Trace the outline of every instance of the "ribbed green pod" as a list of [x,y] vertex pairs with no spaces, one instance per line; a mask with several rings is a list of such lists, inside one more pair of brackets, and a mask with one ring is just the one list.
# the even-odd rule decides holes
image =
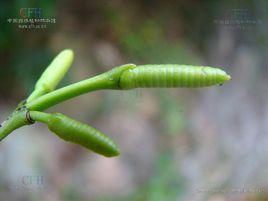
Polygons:
[[28,97],[27,102],[29,102],[46,93],[53,91],[69,69],[73,61],[73,51],[68,49],[66,49],[58,54],[53,60],[51,63],[45,70],[38,80],[35,85],[35,88],[32,94]]
[[226,72],[222,70],[217,68],[198,66],[178,65],[169,64],[165,65],[146,65],[138,66],[135,68],[124,71],[121,75],[119,85],[121,89],[143,88],[158,87],[204,87],[213,85],[222,84],[230,79],[230,76]]
[[47,123],[49,129],[62,139],[73,143],[81,145],[88,149],[105,156],[110,157],[119,155],[119,150],[113,141],[105,135],[99,131],[88,125],[77,121],[62,114],[58,113],[51,114]]

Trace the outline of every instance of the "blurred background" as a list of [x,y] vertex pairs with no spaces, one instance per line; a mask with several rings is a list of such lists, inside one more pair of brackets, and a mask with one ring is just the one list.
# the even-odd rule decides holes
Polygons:
[[[138,0],[134,1],[110,0],[87,1],[79,0],[54,1],[14,0],[6,1],[0,0],[0,121],[2,122],[21,100],[27,97],[33,89],[35,82],[54,57],[63,49],[70,48],[75,51],[75,59],[71,69],[65,79],[61,82],[61,86],[78,81],[108,70],[115,66],[127,63],[144,64],[160,64],[168,63],[198,65],[220,66],[232,76],[232,81],[222,86],[196,89],[140,89],[128,91],[99,91],[69,100],[48,110],[60,112],[87,123],[104,132],[117,142],[121,150],[121,156],[114,158],[106,158],[78,146],[64,142],[49,132],[45,125],[39,124],[19,129],[7,137],[0,145],[0,199],[7,201],[19,200],[114,201],[261,201],[268,201],[268,94],[267,81],[268,66],[268,2],[248,0],[235,2],[230,0],[220,1],[199,1],[195,0],[183,1]],[[40,9],[39,18],[50,19],[50,21],[40,23],[41,27],[22,27],[19,18],[36,18],[35,12],[28,12],[30,7]]]

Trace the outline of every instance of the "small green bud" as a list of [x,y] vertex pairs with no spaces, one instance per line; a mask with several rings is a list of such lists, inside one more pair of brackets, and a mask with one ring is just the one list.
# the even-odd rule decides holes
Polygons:
[[73,61],[73,51],[69,49],[66,49],[58,54],[51,63],[46,69],[41,76],[37,82],[36,81],[35,89],[32,93],[27,100],[27,102],[29,102],[39,97],[40,96],[45,94],[54,90],[58,84],[62,79],[69,69]]

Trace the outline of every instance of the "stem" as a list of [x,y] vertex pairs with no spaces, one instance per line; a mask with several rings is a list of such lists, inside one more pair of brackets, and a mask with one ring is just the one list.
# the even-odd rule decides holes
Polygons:
[[95,77],[67,86],[49,93],[42,96],[26,104],[26,107],[30,110],[34,110],[41,111],[46,109],[54,105],[79,95],[95,90],[106,88],[108,88],[111,83],[110,83],[105,80],[99,78],[99,77]]
[[119,79],[122,72],[128,69],[133,68],[136,66],[132,64],[127,64],[113,69],[107,72],[91,78],[78,82],[62,88],[51,92],[44,95],[30,102],[26,103],[26,107],[30,110],[42,111],[52,106],[64,101],[72,98],[92,91],[104,89],[119,89]]
[[13,112],[1,125],[0,128],[0,141],[1,141],[14,130],[23,126],[29,124],[29,123],[26,118],[26,116],[27,110],[23,109],[23,110]]
[[35,121],[37,121],[47,124],[49,119],[50,119],[51,114],[46,113],[37,111],[30,111],[30,117]]

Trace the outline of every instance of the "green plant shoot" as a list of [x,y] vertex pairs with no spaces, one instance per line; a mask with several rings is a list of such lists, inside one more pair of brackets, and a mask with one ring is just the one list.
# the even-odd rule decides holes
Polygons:
[[197,66],[170,64],[154,65],[143,65],[127,64],[122,66],[116,67],[111,70],[101,74],[56,90],[55,89],[66,73],[71,65],[73,60],[73,54],[72,50],[64,50],[54,59],[41,76],[37,82],[31,95],[24,101],[20,103],[12,114],[1,124],[0,131],[0,141],[13,131],[25,125],[33,124],[36,121],[46,124],[50,130],[62,139],[82,146],[95,152],[105,156],[110,157],[119,155],[119,150],[113,141],[101,132],[90,126],[59,113],[55,113],[49,114],[41,111],[45,110],[64,101],[86,93],[98,90],[122,90],[138,88],[164,87],[168,88],[173,87],[187,87],[191,88],[198,87],[206,87],[216,85],[221,85],[232,78],[226,72],[218,68]]
[[73,51],[68,49],[63,51],[58,55],[55,58],[43,73],[37,82],[36,82],[34,91],[32,93],[28,98],[27,101],[29,102],[44,94],[45,94],[54,90],[58,84],[62,79],[69,69],[73,61]]

